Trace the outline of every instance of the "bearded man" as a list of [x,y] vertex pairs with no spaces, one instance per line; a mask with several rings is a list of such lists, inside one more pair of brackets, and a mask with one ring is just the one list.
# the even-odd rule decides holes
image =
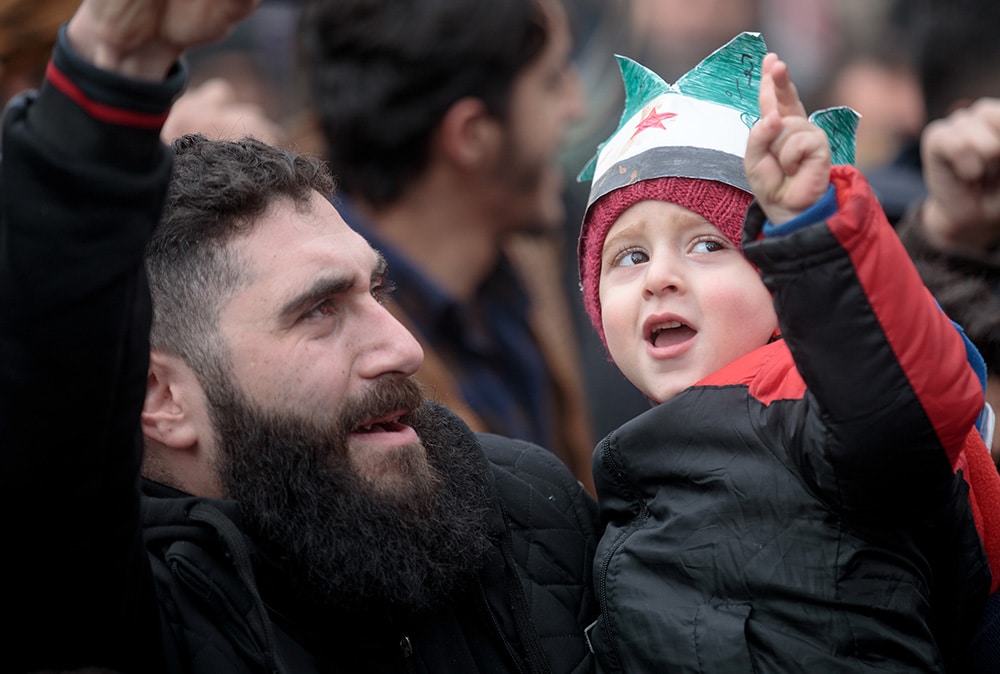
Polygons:
[[[319,161],[249,139],[227,142],[184,136],[167,152],[157,137],[167,110],[184,82],[179,51],[206,22],[198,13],[174,15],[153,0],[86,0],[57,45],[49,79],[40,94],[17,102],[6,119],[2,177],[4,258],[0,267],[0,423],[9,551],[5,558],[5,606],[16,618],[4,656],[9,672],[101,667],[123,672],[587,672],[593,667],[584,631],[596,616],[590,574],[596,527],[594,503],[556,455],[527,442],[472,432],[457,416],[426,399],[414,376],[423,361],[421,346],[382,304],[389,291],[385,260],[334,210],[332,176]],[[140,22],[122,28],[114,17]],[[226,4],[205,0],[206,10]]]

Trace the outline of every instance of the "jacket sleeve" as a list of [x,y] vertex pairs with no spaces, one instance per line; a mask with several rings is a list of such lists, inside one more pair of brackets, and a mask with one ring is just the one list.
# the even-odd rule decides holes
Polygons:
[[960,324],[994,372],[1000,367],[1000,250],[984,250],[978,255],[941,251],[928,243],[924,234],[920,208],[911,208],[903,217],[896,229],[907,251],[914,262],[924,282],[949,316]]
[[145,391],[150,307],[141,261],[146,240],[161,211],[171,167],[170,155],[159,139],[159,130],[184,81],[184,70],[176,68],[165,83],[137,83],[95,69],[71,52],[63,29],[41,88],[14,101],[4,116],[0,173],[0,472],[6,480],[0,497],[4,514],[4,607],[9,617],[3,657],[5,672],[102,666],[122,671],[156,671],[159,624],[141,541],[137,479],[141,453],[140,413]]
[[[968,361],[963,337],[927,290],[861,174],[851,167],[835,167],[830,175],[836,198],[833,214],[819,222],[765,237],[762,212],[755,204],[747,220],[744,249],[748,258],[761,269],[763,280],[773,294],[781,329],[806,384],[812,424],[822,429],[827,450],[822,456],[804,450],[802,459],[814,475],[827,478],[823,488],[835,491],[843,504],[869,504],[874,497],[884,503],[903,498],[910,507],[919,498],[932,500],[953,478],[969,432],[983,407],[982,385]],[[901,472],[905,479],[893,480],[890,476]]]
[[[959,323],[985,360],[988,377],[996,378],[1000,360],[1000,250],[945,252],[931,245],[925,237],[920,204],[909,209],[896,227],[901,240],[925,283],[948,315]],[[980,535],[993,570],[992,590],[1000,586],[1000,526],[1000,485],[992,458],[982,457],[987,448],[978,448],[976,438],[970,437],[963,472],[970,487],[970,497]],[[989,657],[995,659],[993,643],[1000,643],[1000,602],[995,595],[990,604],[991,616],[988,626],[978,637],[979,643],[988,644]],[[984,666],[974,671],[988,671]]]

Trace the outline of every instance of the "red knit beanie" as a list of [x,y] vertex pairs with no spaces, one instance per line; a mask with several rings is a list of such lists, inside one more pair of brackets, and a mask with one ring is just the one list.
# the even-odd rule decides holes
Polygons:
[[599,198],[588,211],[583,223],[578,248],[579,272],[584,305],[592,323],[606,346],[606,340],[602,324],[599,285],[601,273],[601,258],[604,242],[611,227],[624,211],[640,201],[653,200],[674,203],[698,214],[710,222],[737,247],[741,248],[742,229],[746,212],[753,198],[751,194],[743,190],[718,181],[680,177],[666,177],[640,181],[613,191]]

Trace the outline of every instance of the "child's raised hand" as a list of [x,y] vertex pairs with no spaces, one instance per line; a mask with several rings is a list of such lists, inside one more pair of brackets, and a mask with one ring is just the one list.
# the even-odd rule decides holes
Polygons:
[[745,158],[745,169],[751,189],[769,220],[775,225],[787,222],[818,202],[828,190],[832,154],[824,131],[809,121],[789,74],[787,65],[774,54],[769,52],[763,62],[759,94],[761,119],[751,128]]

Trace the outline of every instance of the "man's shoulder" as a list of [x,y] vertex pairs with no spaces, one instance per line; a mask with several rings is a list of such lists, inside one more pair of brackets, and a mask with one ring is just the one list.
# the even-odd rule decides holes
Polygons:
[[489,462],[502,506],[515,524],[525,527],[563,526],[582,531],[589,535],[596,531],[596,503],[562,461],[551,452],[533,443],[489,433],[476,433],[477,438]]
[[495,473],[499,472],[514,476],[541,489],[558,489],[575,491],[579,483],[560,459],[551,452],[534,443],[487,432],[476,432],[476,437]]
[[552,666],[552,671],[582,672],[591,670],[591,662],[584,635],[584,628],[595,620],[598,612],[592,585],[592,567],[598,532],[598,518],[596,504],[557,456],[535,444],[480,432],[477,437],[488,459],[509,536],[505,545],[521,577],[526,611],[523,615],[537,630],[541,645]]

